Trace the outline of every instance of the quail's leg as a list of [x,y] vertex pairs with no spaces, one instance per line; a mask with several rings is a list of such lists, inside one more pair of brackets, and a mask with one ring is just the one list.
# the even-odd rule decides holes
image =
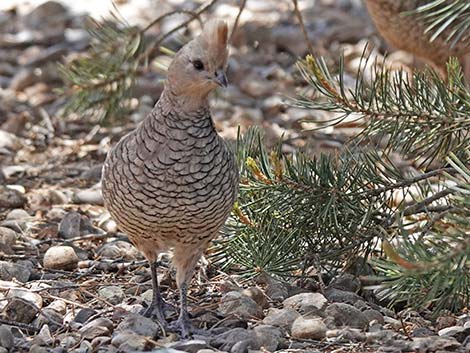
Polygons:
[[149,261],[151,273],[152,281],[153,294],[152,301],[148,308],[144,311],[143,316],[151,318],[156,318],[161,324],[166,326],[167,323],[164,312],[164,302],[160,292],[158,281],[157,272],[157,261]]
[[192,330],[191,324],[189,318],[187,307],[187,283],[186,281],[179,287],[180,297],[180,311],[178,319],[175,325],[177,330],[180,331],[182,338],[187,338]]

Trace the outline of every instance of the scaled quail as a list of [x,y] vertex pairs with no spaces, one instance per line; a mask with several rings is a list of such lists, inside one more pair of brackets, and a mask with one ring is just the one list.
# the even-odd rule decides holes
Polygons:
[[122,230],[126,232],[132,242],[145,256],[150,264],[153,288],[153,301],[144,314],[166,324],[162,299],[157,278],[157,257],[160,252],[173,248],[173,264],[176,269],[176,280],[180,295],[180,315],[174,326],[184,336],[188,336],[190,329],[187,310],[187,287],[197,262],[228,217],[236,198],[238,187],[238,171],[234,156],[225,142],[216,132],[209,108],[208,94],[219,86],[226,87],[227,83],[225,72],[228,54],[227,39],[227,24],[221,20],[212,20],[206,24],[201,34],[178,51],[169,67],[163,93],[151,112],[137,128],[122,138],[109,153],[104,164],[102,186],[105,205]]
[[[470,36],[464,36],[453,46],[445,39],[456,25],[451,26],[437,37],[434,41],[430,41],[433,32],[425,33],[427,26],[426,21],[414,15],[407,15],[406,13],[419,7],[430,3],[433,0],[365,0],[368,11],[374,22],[378,30],[387,42],[396,48],[407,51],[426,61],[433,66],[445,77],[446,75],[446,64],[450,56],[458,57],[463,65],[465,62],[465,54],[470,53]],[[451,4],[453,0],[446,0],[441,6],[443,7]]]

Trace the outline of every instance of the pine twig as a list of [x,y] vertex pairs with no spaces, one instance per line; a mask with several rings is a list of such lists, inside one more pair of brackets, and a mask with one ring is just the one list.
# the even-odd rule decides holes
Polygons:
[[298,7],[298,0],[292,0],[294,5],[294,11],[299,22],[304,38],[306,44],[311,55],[312,54],[313,55],[315,51],[311,42],[309,39],[307,31],[300,11]]
[[231,43],[234,35],[238,27],[239,21],[242,13],[246,5],[247,0],[242,0],[241,4],[240,5],[238,13],[233,26],[232,29],[231,34],[229,39],[229,43]]

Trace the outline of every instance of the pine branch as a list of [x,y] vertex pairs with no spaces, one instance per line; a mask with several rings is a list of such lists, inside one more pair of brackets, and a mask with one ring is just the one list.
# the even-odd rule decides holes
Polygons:
[[344,63],[341,57],[337,78],[333,76],[323,61],[310,56],[298,66],[306,81],[317,90],[320,97],[313,100],[309,97],[300,97],[295,104],[301,108],[324,110],[340,113],[339,117],[327,122],[316,122],[323,126],[339,124],[352,115],[359,115],[358,122],[362,122],[363,130],[353,138],[352,143],[366,143],[372,140],[387,141],[384,148],[387,153],[393,151],[398,152],[424,167],[428,166],[435,160],[443,161],[451,152],[464,159],[463,151],[470,147],[470,121],[468,117],[470,110],[470,92],[461,79],[460,67],[457,60],[451,60],[449,67],[449,83],[445,82],[434,72],[430,70],[414,73],[411,78],[403,71],[393,73],[377,63],[373,65],[372,82],[368,82],[365,78],[367,65],[369,58],[363,55],[357,75],[355,88],[346,87],[344,76]]
[[466,43],[470,47],[470,3],[466,0],[433,0],[428,3],[418,7],[415,11],[406,12],[405,15],[417,17],[425,21],[427,25],[424,33],[432,33],[430,40],[431,42],[442,36],[446,42],[450,42],[452,48],[459,43]]

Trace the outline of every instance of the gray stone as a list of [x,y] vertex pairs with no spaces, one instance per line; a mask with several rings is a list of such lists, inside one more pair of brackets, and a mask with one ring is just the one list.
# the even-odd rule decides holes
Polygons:
[[125,317],[123,321],[119,324],[116,330],[119,331],[129,331],[133,332],[138,335],[145,336],[153,338],[157,337],[159,330],[159,326],[152,320],[141,315],[137,314],[130,314]]
[[96,348],[98,348],[105,345],[109,345],[111,342],[111,338],[107,336],[97,336],[99,337],[95,337],[91,342],[91,346],[95,349],[93,350],[100,350]]
[[106,318],[99,318],[92,321],[80,328],[79,333],[81,334],[82,338],[91,340],[92,339],[99,336],[110,336],[113,331],[114,326],[112,321]]
[[242,348],[249,349],[247,348],[256,349],[257,344],[256,340],[252,331],[241,328],[235,328],[228,331],[222,333],[216,336],[209,341],[210,345],[222,351],[228,352],[232,352],[233,347],[234,351],[238,351]]
[[95,310],[88,308],[83,308],[81,309],[80,309],[74,319],[74,322],[80,323],[84,324],[83,323],[87,322],[89,318],[90,318],[97,313]]
[[38,294],[29,290],[21,288],[12,288],[8,291],[7,296],[7,298],[12,298],[14,297],[23,299],[33,304],[39,309],[41,309],[43,305],[43,301],[42,297]]
[[323,311],[327,304],[327,300],[322,294],[318,293],[301,293],[288,298],[283,302],[284,307],[292,308],[298,311],[302,314],[311,314],[315,315]]
[[413,337],[426,337],[435,335],[435,333],[430,329],[426,327],[418,327],[414,329],[411,335]]
[[410,350],[418,352],[434,352],[441,351],[446,352],[453,351],[461,347],[461,345],[458,341],[453,338],[449,338],[436,336],[429,337],[418,337],[414,338],[410,345]]
[[47,324],[41,326],[37,326],[37,327],[41,327],[40,332],[36,335],[35,335],[33,339],[33,343],[43,346],[49,346],[53,344],[54,343],[54,339],[51,334],[49,327]]
[[451,337],[455,338],[458,342],[462,342],[464,341],[466,337],[470,335],[470,328],[466,328],[462,326],[452,326],[450,327],[444,328],[438,331],[438,335],[444,337]]
[[100,206],[104,205],[103,196],[102,198],[101,190],[97,189],[85,189],[87,190],[82,190],[78,191],[72,196],[72,200],[74,203],[83,204],[87,204],[100,205]]
[[61,24],[60,28],[64,27],[67,13],[67,9],[63,5],[58,2],[52,1],[47,1],[34,9],[29,13],[22,19],[23,22],[28,28],[36,30],[40,30],[44,29],[53,24],[57,27],[57,25]]
[[327,333],[327,337],[335,337],[336,339],[335,341],[338,343],[358,342],[362,342],[366,340],[366,337],[364,333],[357,329],[345,328],[341,328],[343,329],[337,329],[328,331]]
[[139,253],[137,249],[133,245],[128,242],[120,240],[110,242],[103,245],[97,252],[97,253],[101,258],[110,259],[134,260],[139,257]]
[[363,301],[363,298],[356,294],[352,292],[338,289],[336,288],[331,288],[326,290],[325,291],[325,295],[327,299],[331,302],[336,302],[343,303],[354,304],[359,301]]
[[280,309],[274,308],[270,308],[266,316],[263,320],[263,323],[270,325],[279,327],[287,331],[287,332],[291,332],[292,323],[299,317],[301,316],[297,311],[291,308],[286,308]]
[[0,347],[0,353],[8,353],[9,351],[9,350],[3,347]]
[[256,349],[266,350],[270,352],[276,351],[279,347],[280,343],[283,339],[284,336],[281,330],[277,327],[269,325],[259,325],[254,328],[253,332],[256,339],[258,348]]
[[15,263],[4,261],[0,261],[0,280],[10,281],[14,279],[14,278],[20,282],[27,282],[29,279],[31,273],[30,269],[26,266],[19,263]]
[[367,327],[369,321],[367,317],[360,311],[353,306],[345,303],[333,303],[327,307],[325,313],[329,316],[334,317],[336,325],[344,326],[348,326],[361,329]]
[[30,302],[23,299],[16,297],[12,297],[8,302],[4,310],[4,312],[9,320],[28,324],[32,322],[38,311],[38,309],[35,305]]
[[47,348],[41,346],[37,344],[32,344],[29,350],[29,353],[49,353]]
[[1,325],[0,328],[0,346],[9,350],[13,347],[14,343],[14,337],[9,327],[5,325]]
[[269,308],[269,304],[267,298],[267,297],[261,289],[257,287],[250,287],[248,288],[243,290],[241,293],[246,296],[254,300],[258,305],[264,309],[265,309]]
[[347,273],[345,273],[333,280],[331,284],[329,284],[328,288],[334,288],[346,291],[357,293],[361,288],[361,283],[359,279],[355,276],[351,274]]
[[16,243],[16,232],[9,228],[4,227],[0,227],[0,242],[10,247]]
[[40,311],[38,317],[35,319],[34,323],[37,327],[41,327],[44,325],[49,325],[52,330],[54,331],[62,327],[63,327],[63,315],[53,309],[49,308],[44,308],[44,309]]
[[370,309],[362,311],[362,314],[365,315],[369,322],[369,323],[375,320],[377,322],[381,324],[384,324],[384,318],[382,314],[378,311],[373,309]]
[[119,332],[113,337],[111,342],[113,346],[119,347],[119,352],[144,351],[148,351],[154,348],[155,345],[149,337],[143,336],[130,331],[123,331]]
[[9,208],[7,209],[18,208],[23,207],[23,206],[27,201],[27,200],[22,193],[15,189],[12,189],[2,185],[0,185],[0,208]]
[[46,252],[44,256],[43,262],[43,266],[49,269],[72,270],[76,268],[78,263],[79,259],[75,252],[73,248],[69,246],[51,246]]
[[66,214],[59,224],[58,231],[59,236],[66,239],[74,238],[80,236],[80,232],[81,216],[78,212],[73,211]]
[[118,286],[107,286],[99,289],[98,292],[99,296],[100,296],[108,301],[112,304],[116,305],[122,302],[125,296],[124,292],[122,288]]
[[236,291],[232,291],[227,293],[222,297],[219,305],[219,309],[221,313],[225,316],[232,315],[236,315],[243,319],[263,318],[263,312],[261,307],[252,299]]
[[201,350],[209,347],[206,341],[202,340],[193,339],[191,340],[174,342],[167,347],[170,348],[186,352],[192,353],[196,353]]
[[326,335],[327,327],[320,318],[309,319],[305,319],[302,317],[298,317],[292,325],[291,333],[292,337],[300,339],[307,339],[320,340],[324,339]]
[[288,297],[288,291],[287,286],[280,282],[275,281],[268,284],[265,291],[266,295],[272,300],[278,302],[280,302],[284,300]]

